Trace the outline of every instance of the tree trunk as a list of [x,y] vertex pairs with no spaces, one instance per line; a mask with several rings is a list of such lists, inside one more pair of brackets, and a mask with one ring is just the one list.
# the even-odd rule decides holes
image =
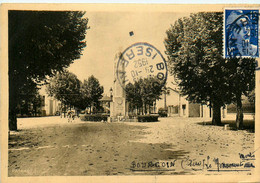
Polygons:
[[145,115],[145,103],[143,101],[142,114],[143,115]]
[[237,95],[236,98],[237,98],[237,102],[236,111],[237,111],[236,118],[236,125],[237,129],[242,129],[243,127],[243,111],[242,106],[241,95]]
[[154,110],[153,108],[154,111],[152,112],[156,113],[156,100],[154,103]]
[[212,123],[213,125],[217,125],[220,126],[221,124],[221,109],[220,111],[221,106],[219,105],[215,102],[215,104],[213,101],[213,112]]
[[145,115],[147,115],[148,111],[147,104],[145,104]]
[[34,116],[36,116],[37,111],[37,107],[34,105],[33,109],[34,107]]
[[17,90],[16,86],[13,81],[15,80],[10,76],[9,77],[9,121],[8,119],[9,125],[9,130],[12,130],[17,131],[17,110],[18,112],[17,108],[18,102]]
[[9,113],[9,130],[16,131],[17,131],[17,119],[16,112],[14,110],[10,110]]
[[148,103],[147,108],[147,113],[150,114],[150,105]]

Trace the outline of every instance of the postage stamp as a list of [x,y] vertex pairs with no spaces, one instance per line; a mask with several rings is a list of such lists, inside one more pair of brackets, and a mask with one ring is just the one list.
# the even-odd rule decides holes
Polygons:
[[153,77],[157,78],[158,82],[157,84],[163,85],[166,83],[167,77],[167,67],[166,62],[163,56],[157,48],[156,48],[152,45],[148,43],[143,42],[139,42],[134,44],[130,46],[120,55],[118,60],[116,73],[120,83],[123,88],[129,83],[133,83],[139,79],[144,78]]
[[224,16],[224,58],[245,57],[259,57],[259,45],[258,41],[259,37],[259,9],[225,9]]

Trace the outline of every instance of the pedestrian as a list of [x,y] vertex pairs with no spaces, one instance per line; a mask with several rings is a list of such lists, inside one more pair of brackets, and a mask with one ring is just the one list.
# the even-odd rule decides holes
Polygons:
[[68,122],[72,122],[73,115],[73,111],[68,111],[67,115],[68,119]]

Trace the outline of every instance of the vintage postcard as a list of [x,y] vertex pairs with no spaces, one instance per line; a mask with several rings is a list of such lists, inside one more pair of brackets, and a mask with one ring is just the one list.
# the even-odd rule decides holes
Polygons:
[[211,5],[193,4],[180,5],[168,4],[1,4],[1,11],[1,148],[1,182],[117,182],[260,182],[259,103],[260,72],[259,67],[259,13],[260,5],[226,4]]

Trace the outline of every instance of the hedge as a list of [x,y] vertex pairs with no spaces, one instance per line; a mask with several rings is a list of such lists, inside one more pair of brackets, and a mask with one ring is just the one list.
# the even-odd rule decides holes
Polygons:
[[83,121],[107,121],[107,119],[109,116],[109,114],[86,114],[82,116],[81,119]]
[[[109,116],[109,114],[86,114],[82,116],[81,115],[81,120],[84,121],[107,121],[107,120]],[[138,115],[137,118],[138,122],[157,122],[158,120],[159,115],[157,114],[152,114],[148,115]],[[132,118],[126,119],[126,121],[131,121],[135,122],[135,119],[132,115]]]
[[138,120],[138,122],[157,122],[158,120],[159,115],[158,114],[154,114],[152,115],[139,115],[137,116]]

